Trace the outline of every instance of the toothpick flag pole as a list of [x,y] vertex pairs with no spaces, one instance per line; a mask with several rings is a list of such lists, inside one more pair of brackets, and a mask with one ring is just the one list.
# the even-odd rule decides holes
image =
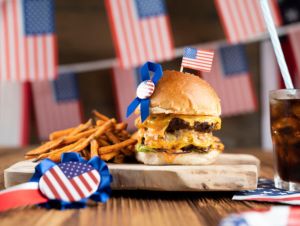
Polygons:
[[278,36],[271,13],[268,3],[268,0],[260,0],[261,6],[261,7],[266,25],[272,42],[273,47],[280,69],[285,85],[286,89],[293,89],[294,87],[291,78],[283,53],[280,42]]

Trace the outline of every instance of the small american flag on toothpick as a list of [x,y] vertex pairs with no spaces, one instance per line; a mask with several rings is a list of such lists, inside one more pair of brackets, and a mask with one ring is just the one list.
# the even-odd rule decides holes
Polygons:
[[181,71],[182,73],[183,69],[183,68],[187,68],[194,69],[200,71],[206,72],[210,72],[211,70],[214,54],[214,52],[209,50],[202,50],[188,47],[184,49],[184,52],[182,60],[180,72]]

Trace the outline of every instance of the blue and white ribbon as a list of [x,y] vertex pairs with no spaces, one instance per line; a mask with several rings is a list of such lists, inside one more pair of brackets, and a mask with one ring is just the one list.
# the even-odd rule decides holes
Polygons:
[[[158,81],[159,81],[163,74],[161,65],[156,63],[151,62],[147,62],[141,67],[141,71],[140,72],[142,81],[137,88],[137,92],[136,93],[137,97],[131,102],[127,109],[127,113],[126,116],[129,117],[140,104],[140,109],[142,122],[146,120],[150,113],[150,98],[153,93],[154,93],[155,87]],[[155,73],[154,74],[151,80],[150,76],[150,72],[151,72]]]

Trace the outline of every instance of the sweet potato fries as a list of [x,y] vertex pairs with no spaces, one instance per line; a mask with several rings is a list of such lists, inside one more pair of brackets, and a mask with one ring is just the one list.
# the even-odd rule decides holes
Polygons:
[[49,136],[49,140],[40,146],[26,153],[25,158],[28,159],[40,160],[48,158],[56,162],[60,161],[62,154],[68,152],[79,152],[85,159],[89,159],[95,156],[98,156],[105,161],[111,161],[117,163],[122,163],[126,158],[134,155],[134,146],[137,141],[131,137],[131,136],[126,130],[127,124],[123,122],[117,123],[115,119],[105,116],[97,111],[93,111],[94,120],[91,119],[85,123],[81,124],[76,127],[53,132]]

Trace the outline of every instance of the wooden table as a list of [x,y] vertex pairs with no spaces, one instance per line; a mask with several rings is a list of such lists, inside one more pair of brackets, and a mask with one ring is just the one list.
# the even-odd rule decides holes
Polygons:
[[[34,226],[38,225],[47,226],[57,226],[64,225],[68,226],[85,225],[125,226],[129,225],[144,226],[152,225],[157,226],[166,226],[187,225],[191,226],[198,225],[203,225],[208,226],[217,225],[221,219],[231,213],[249,210],[255,208],[265,208],[271,205],[266,203],[261,203],[241,201],[232,201],[233,192],[197,192],[199,193],[165,192],[133,191],[120,191],[114,192],[110,200],[104,204],[100,204],[83,209],[69,210],[62,211],[56,210],[47,210],[36,207],[28,207],[20,208],[0,213],[0,225],[7,226],[27,225]],[[0,181],[0,188],[3,189],[3,170],[12,164],[23,159],[24,150],[16,149],[0,149],[0,170],[1,174]],[[272,161],[271,153],[262,152],[260,149],[253,150],[234,150],[234,152],[253,154],[261,160],[261,177],[272,178],[273,174]]]

